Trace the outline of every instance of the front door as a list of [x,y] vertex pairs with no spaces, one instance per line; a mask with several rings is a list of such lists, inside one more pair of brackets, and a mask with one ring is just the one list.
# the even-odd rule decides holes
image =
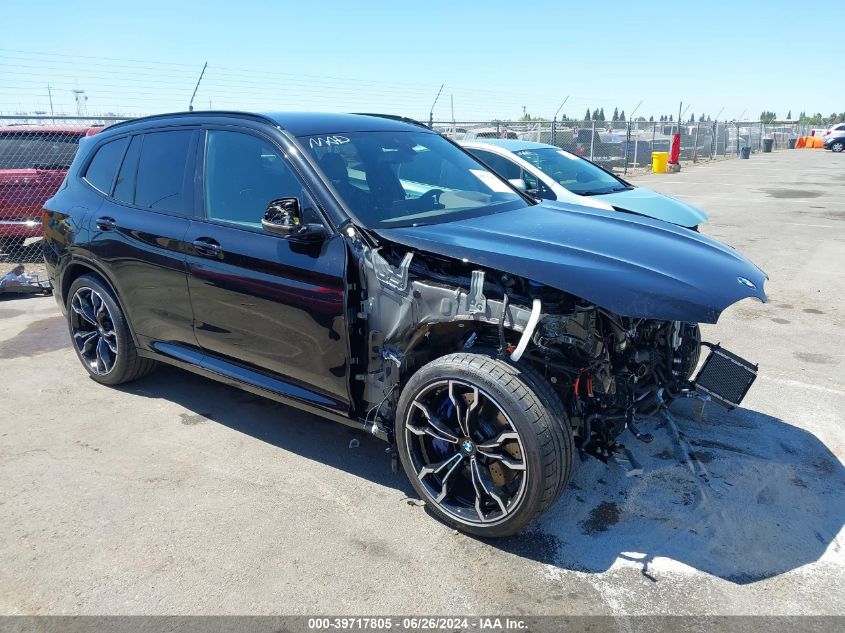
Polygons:
[[254,133],[230,129],[207,129],[203,154],[203,216],[192,222],[186,241],[192,245],[188,258],[189,289],[194,313],[196,338],[209,357],[209,363],[216,359],[246,368],[254,383],[255,372],[278,379],[270,388],[321,407],[343,411],[348,410],[348,345],[345,315],[346,246],[341,236],[334,233],[316,245],[264,232],[260,222],[269,203],[279,198],[298,197],[306,223],[325,222],[303,183],[274,142]]

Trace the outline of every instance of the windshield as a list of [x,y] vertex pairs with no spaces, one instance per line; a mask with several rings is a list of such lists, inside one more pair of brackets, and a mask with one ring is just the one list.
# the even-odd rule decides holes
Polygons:
[[629,189],[622,181],[590,162],[563,150],[552,148],[539,148],[535,149],[515,151],[515,154],[533,165],[552,178],[566,189],[578,195],[593,195],[609,193]]
[[301,137],[300,141],[316,160],[321,169],[359,221],[369,228],[388,228],[439,223],[527,207],[528,203],[511,188],[468,155],[437,134],[411,131],[394,132],[359,132]]
[[80,134],[57,132],[1,132],[0,137],[0,169],[31,169],[35,168],[56,170],[68,168],[77,152]]

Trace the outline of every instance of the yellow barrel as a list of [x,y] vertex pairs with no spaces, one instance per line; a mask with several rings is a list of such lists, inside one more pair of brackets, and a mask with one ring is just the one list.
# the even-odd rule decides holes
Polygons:
[[667,172],[669,153],[667,152],[652,152],[652,169],[655,174],[661,173],[662,174]]

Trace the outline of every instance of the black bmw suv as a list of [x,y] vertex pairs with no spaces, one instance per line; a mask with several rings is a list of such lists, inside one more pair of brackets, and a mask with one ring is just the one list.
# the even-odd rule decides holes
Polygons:
[[79,360],[95,382],[113,386],[143,377],[162,361],[367,431],[389,442],[418,493],[441,519],[464,531],[489,537],[515,533],[546,510],[565,489],[576,454],[608,460],[621,454],[620,434],[680,397],[705,396],[729,407],[737,406],[753,381],[757,368],[716,346],[693,379],[702,344],[697,322],[714,322],[725,307],[748,296],[764,300],[764,273],[734,250],[691,231],[646,218],[534,200],[514,188],[446,138],[415,122],[374,115],[195,112],[157,116],[121,123],[84,140],[64,182],[43,209],[46,263]]

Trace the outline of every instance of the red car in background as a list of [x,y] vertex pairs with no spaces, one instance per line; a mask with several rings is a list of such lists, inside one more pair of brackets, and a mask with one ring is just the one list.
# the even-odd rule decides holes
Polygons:
[[27,238],[41,236],[41,211],[43,203],[57,191],[77,151],[80,138],[93,134],[103,128],[80,127],[53,125],[12,125],[0,127],[0,252],[11,254],[19,250]]

